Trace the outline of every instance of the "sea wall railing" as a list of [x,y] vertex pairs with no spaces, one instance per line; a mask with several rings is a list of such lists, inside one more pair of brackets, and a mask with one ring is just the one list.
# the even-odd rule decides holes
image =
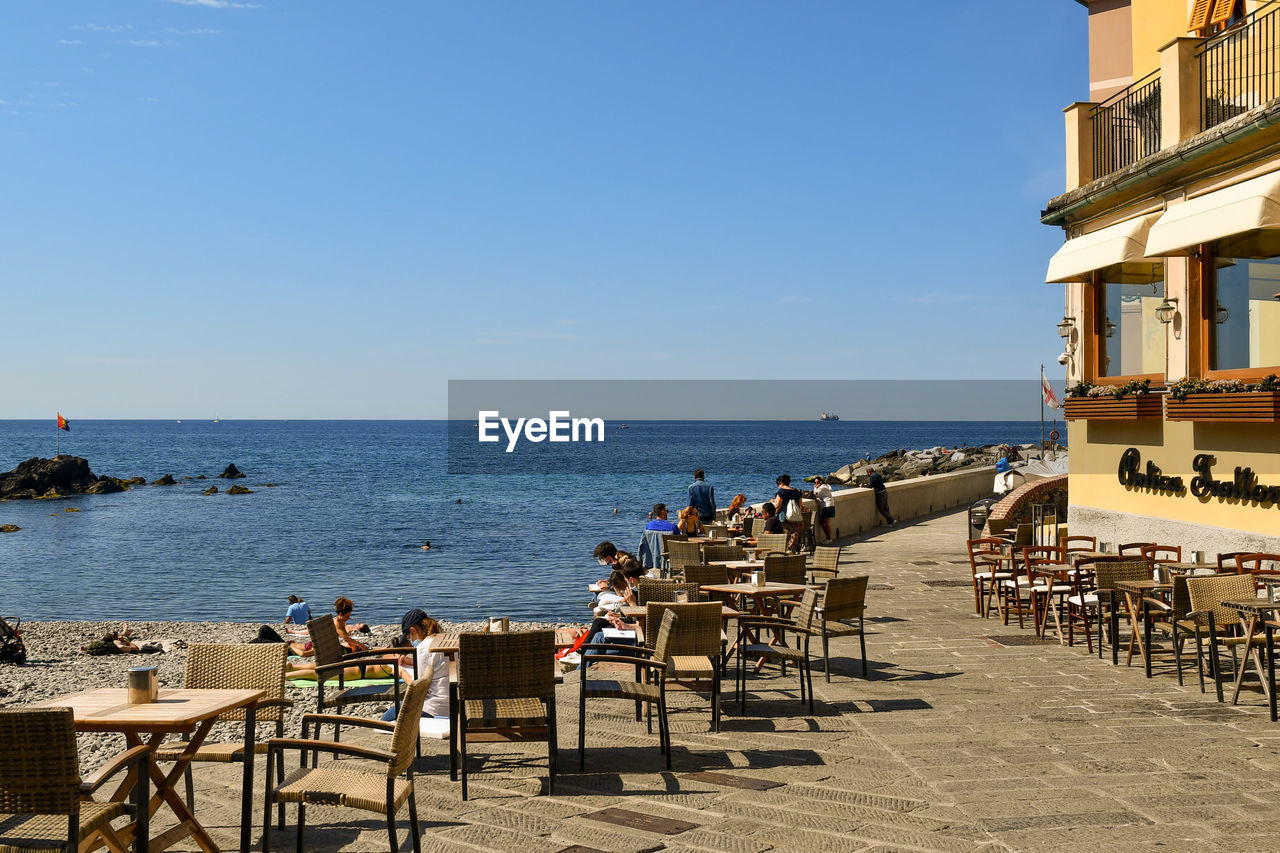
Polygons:
[[1158,151],[1161,146],[1161,83],[1158,70],[1144,77],[1095,106],[1090,112],[1094,174],[1100,176],[1114,172]]
[[1206,130],[1280,96],[1280,3],[1273,0],[1225,31],[1206,39],[1197,51],[1202,96],[1200,123],[1201,130]]

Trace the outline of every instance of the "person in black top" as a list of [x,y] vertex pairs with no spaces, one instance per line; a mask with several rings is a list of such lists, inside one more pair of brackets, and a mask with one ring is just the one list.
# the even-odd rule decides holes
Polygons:
[[786,532],[776,515],[776,511],[772,503],[766,502],[761,507],[762,513],[761,517],[764,519],[763,528],[763,532],[781,534]]
[[876,506],[878,512],[890,527],[896,523],[890,512],[887,499],[887,491],[883,477],[873,468],[867,469],[869,483],[868,484],[874,491]]
[[803,527],[802,520],[788,521],[787,516],[789,505],[793,502],[802,507],[802,495],[800,491],[791,487],[789,475],[783,474],[776,478],[778,489],[773,502],[777,510],[777,515],[782,521],[783,528],[787,535],[786,549],[789,553],[798,551]]

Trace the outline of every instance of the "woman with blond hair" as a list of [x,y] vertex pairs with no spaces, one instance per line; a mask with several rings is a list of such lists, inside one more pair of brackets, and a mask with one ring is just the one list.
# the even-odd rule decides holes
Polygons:
[[686,535],[695,535],[700,536],[704,534],[705,530],[701,522],[697,508],[691,505],[678,513],[679,520],[678,533]]

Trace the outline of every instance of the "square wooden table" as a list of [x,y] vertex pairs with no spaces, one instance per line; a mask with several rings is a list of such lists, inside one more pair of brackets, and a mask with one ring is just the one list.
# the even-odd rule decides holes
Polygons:
[[[1138,630],[1138,609],[1135,597],[1140,601],[1147,593],[1159,591],[1172,591],[1172,585],[1159,582],[1153,579],[1137,581],[1117,581],[1116,588],[1125,595],[1131,624],[1130,641],[1126,665],[1130,664],[1135,643],[1143,656],[1147,677],[1151,677],[1150,659],[1143,641],[1143,632]],[[1118,615],[1114,606],[1114,590],[1112,596],[1113,663],[1117,663],[1116,655],[1118,650],[1114,645],[1115,632],[1118,628]]]
[[[98,688],[38,703],[36,707],[68,707],[72,709],[77,732],[120,732],[130,747],[144,744],[143,735],[150,735],[145,745],[151,750],[150,775],[156,791],[149,804],[149,814],[154,816],[162,803],[168,803],[178,820],[178,825],[151,839],[138,839],[137,850],[163,850],[187,835],[192,835],[200,847],[209,853],[217,853],[218,847],[178,794],[174,786],[183,776],[193,756],[220,715],[243,706],[246,712],[241,825],[241,851],[248,853],[252,820],[252,788],[255,747],[255,702],[264,696],[264,690],[161,689],[155,702],[143,704],[127,704],[127,688]],[[155,753],[167,734],[188,735],[189,745],[166,776],[154,759]],[[133,778],[126,778],[111,798],[114,802],[124,799]]]

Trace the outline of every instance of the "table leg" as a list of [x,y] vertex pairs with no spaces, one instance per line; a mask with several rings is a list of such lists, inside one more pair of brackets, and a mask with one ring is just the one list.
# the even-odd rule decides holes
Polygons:
[[[187,747],[177,760],[167,777],[155,762],[151,762],[151,776],[157,791],[151,802],[150,814],[154,816],[162,802],[167,803],[180,824],[153,841],[153,850],[162,850],[186,835],[192,835],[201,849],[209,853],[219,853],[219,849],[213,839],[190,811],[177,793],[175,785],[187,770],[192,758],[215,723],[216,718],[204,721],[192,734]],[[164,737],[164,732],[153,735],[149,745],[154,755]]]
[[1273,626],[1269,619],[1264,624],[1267,661],[1267,680],[1270,688],[1268,698],[1270,715],[1272,722],[1277,722],[1277,707],[1273,634]]
[[1118,666],[1118,642],[1119,620],[1117,590],[1113,589],[1108,589],[1110,611],[1109,616],[1110,638],[1113,666]]
[[1146,651],[1143,645],[1141,633],[1138,629],[1137,620],[1137,611],[1134,604],[1132,593],[1126,591],[1125,595],[1129,618],[1131,625],[1128,654],[1126,664],[1127,666],[1131,664],[1135,643],[1139,652],[1145,659]]
[[[1248,613],[1245,624],[1246,636],[1246,643],[1241,655],[1232,695],[1231,705],[1237,704],[1239,692],[1251,658],[1253,649],[1253,638],[1258,618],[1256,614]],[[1259,667],[1259,677],[1262,681],[1262,674]]]

